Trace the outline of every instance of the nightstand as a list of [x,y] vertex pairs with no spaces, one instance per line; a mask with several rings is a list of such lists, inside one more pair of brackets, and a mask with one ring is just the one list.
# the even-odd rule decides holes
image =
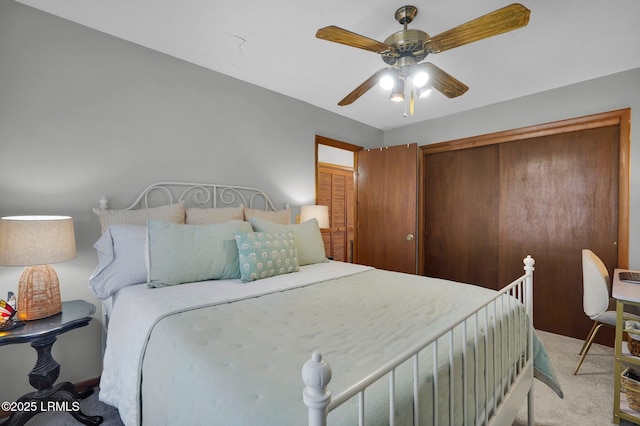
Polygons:
[[71,330],[88,325],[96,309],[94,305],[82,300],[76,300],[62,303],[62,312],[50,317],[27,322],[24,326],[8,331],[0,332],[0,346],[11,344],[30,342],[32,347],[37,351],[37,362],[29,374],[29,382],[37,391],[26,394],[17,400],[12,408],[16,408],[11,416],[1,425],[23,425],[32,417],[39,413],[46,411],[66,411],[78,421],[86,425],[99,425],[104,419],[100,416],[88,416],[81,412],[79,406],[79,400],[91,395],[92,389],[79,395],[72,383],[66,382],[55,384],[60,372],[60,365],[52,358],[51,349],[58,336]]

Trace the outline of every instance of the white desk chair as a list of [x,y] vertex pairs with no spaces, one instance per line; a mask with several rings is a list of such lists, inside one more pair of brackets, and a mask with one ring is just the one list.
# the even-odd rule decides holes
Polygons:
[[[594,323],[586,339],[580,352],[581,357],[574,373],[576,375],[582,364],[599,329],[603,326],[609,326],[615,328],[616,322],[616,312],[607,310],[609,305],[611,284],[607,268],[598,256],[588,249],[582,249],[582,256],[583,278],[583,309],[586,315],[592,319]],[[629,318],[640,321],[640,317],[629,314]]]

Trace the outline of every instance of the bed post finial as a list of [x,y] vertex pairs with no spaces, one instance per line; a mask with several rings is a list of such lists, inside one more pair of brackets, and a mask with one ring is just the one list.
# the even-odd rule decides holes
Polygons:
[[530,256],[532,255],[526,255],[528,256],[524,259],[523,260],[525,267],[524,266],[525,271],[532,271],[536,268],[534,268],[535,260]]
[[313,352],[311,358],[306,361],[302,369],[302,378],[306,386],[303,391],[303,400],[309,411],[309,426],[326,426],[327,408],[331,400],[331,392],[326,388],[332,376],[330,365],[324,360],[319,352]]
[[102,210],[107,210],[108,208],[108,200],[106,196],[102,196],[99,202],[99,208]]

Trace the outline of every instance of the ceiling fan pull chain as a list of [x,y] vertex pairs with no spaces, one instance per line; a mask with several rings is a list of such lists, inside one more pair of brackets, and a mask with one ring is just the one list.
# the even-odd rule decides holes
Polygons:
[[409,112],[410,110],[410,115],[413,116],[414,114],[414,108],[415,104],[414,91],[412,87],[410,87],[410,107]]

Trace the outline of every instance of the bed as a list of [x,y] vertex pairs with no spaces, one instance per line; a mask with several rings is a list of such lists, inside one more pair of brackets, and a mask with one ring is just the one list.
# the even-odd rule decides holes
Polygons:
[[118,408],[124,424],[314,425],[392,424],[511,425],[523,403],[528,402],[529,424],[533,425],[532,383],[535,375],[562,395],[532,324],[532,292],[534,261],[529,255],[524,260],[524,274],[498,292],[471,285],[326,260],[317,221],[292,224],[290,207],[278,211],[267,194],[259,189],[217,184],[163,182],[148,186],[126,209],[110,210],[105,196],[96,210],[104,233],[95,245],[100,260],[88,286],[102,301],[106,341],[99,399]]

